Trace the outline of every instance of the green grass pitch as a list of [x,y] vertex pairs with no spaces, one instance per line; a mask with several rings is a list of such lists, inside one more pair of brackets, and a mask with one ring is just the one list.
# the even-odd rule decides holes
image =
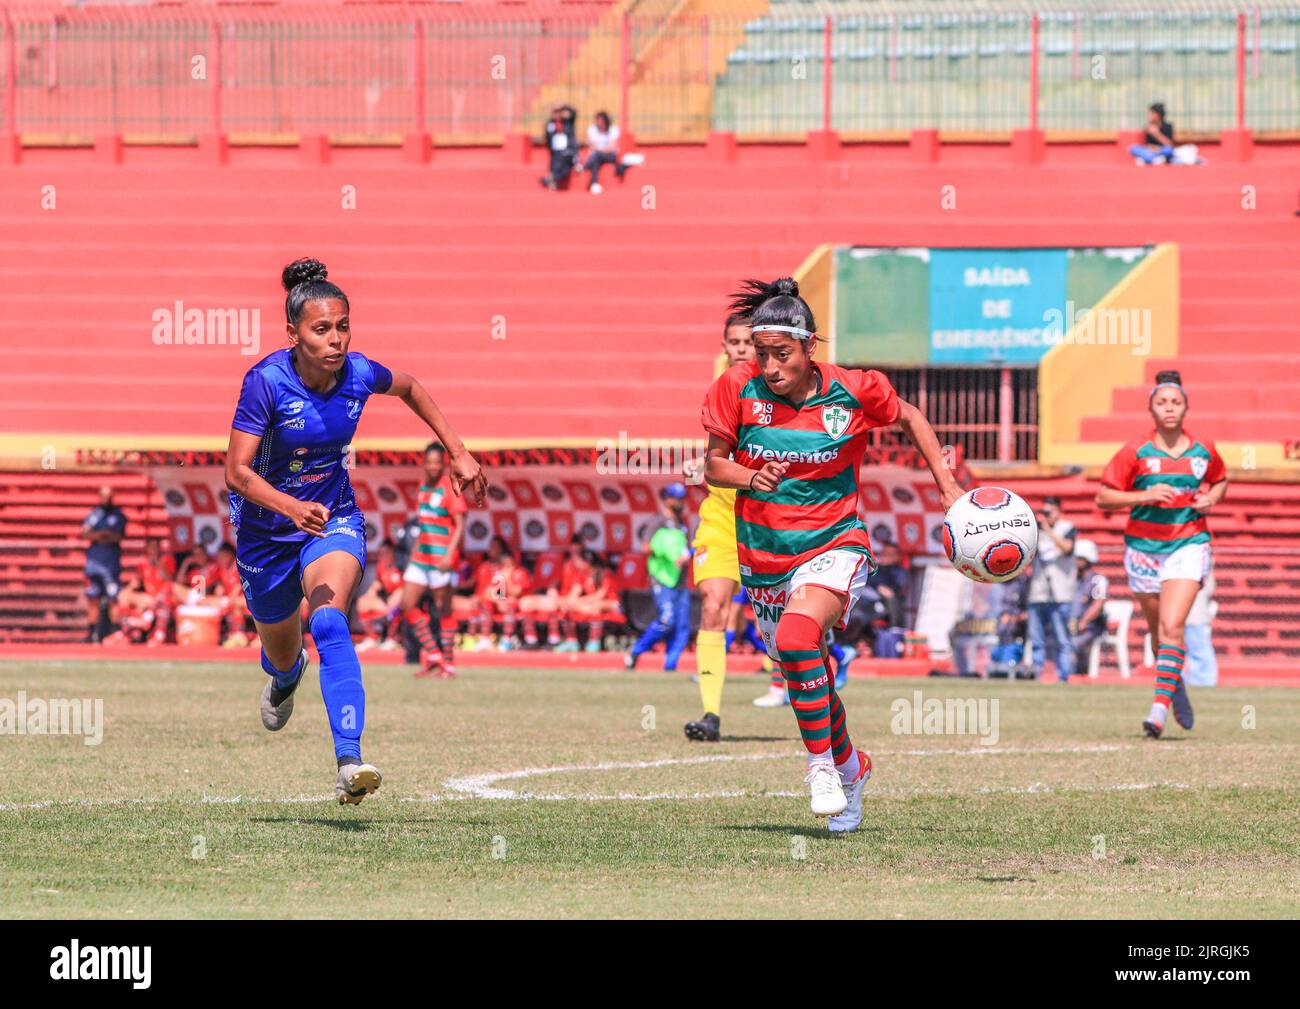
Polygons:
[[[853,738],[874,755],[863,826],[853,835],[832,838],[807,810],[801,749],[790,710],[758,710],[748,704],[765,686],[757,677],[733,676],[726,687],[721,745],[690,744],[680,726],[699,714],[696,688],[684,678],[649,672],[469,668],[455,682],[415,681],[403,667],[369,666],[365,755],[386,774],[383,790],[359,807],[338,807],[332,800],[334,769],[326,719],[314,675],[301,691],[293,721],[278,735],[262,730],[256,706],[264,675],[254,663],[173,664],[117,662],[0,663],[0,698],[102,698],[104,739],[94,747],[75,736],[0,734],[5,786],[0,799],[0,917],[644,916],[756,917],[1294,917],[1300,884],[1300,692],[1281,688],[1192,689],[1199,723],[1190,734],[1173,727],[1156,743],[1139,737],[1150,685],[1082,685],[899,679],[854,680],[844,693]],[[998,739],[985,746],[977,735],[896,733],[895,701],[912,701],[918,689],[925,697],[998,701]]]

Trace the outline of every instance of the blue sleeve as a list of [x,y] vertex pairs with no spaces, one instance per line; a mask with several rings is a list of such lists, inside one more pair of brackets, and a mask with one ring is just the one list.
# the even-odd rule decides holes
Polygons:
[[272,426],[272,417],[274,406],[274,398],[270,384],[261,370],[250,370],[245,377],[232,424],[233,428],[244,432],[261,436]]
[[370,393],[375,394],[386,394],[392,385],[392,375],[389,369],[375,361],[365,358],[371,370]]

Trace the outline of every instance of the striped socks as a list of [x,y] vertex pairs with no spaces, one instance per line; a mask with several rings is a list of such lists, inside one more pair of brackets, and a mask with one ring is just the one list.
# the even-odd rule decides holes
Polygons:
[[779,621],[776,632],[777,653],[803,742],[812,759],[825,759],[832,746],[832,730],[830,678],[823,663],[820,647],[822,632],[817,622],[804,614],[786,613]]
[[1156,657],[1156,678],[1154,703],[1166,707],[1170,705],[1174,694],[1181,682],[1186,656],[1185,650],[1179,646],[1161,643],[1158,647]]

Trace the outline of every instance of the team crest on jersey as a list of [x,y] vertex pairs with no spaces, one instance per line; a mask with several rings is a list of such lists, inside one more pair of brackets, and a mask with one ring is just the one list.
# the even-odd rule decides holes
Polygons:
[[1208,467],[1208,462],[1203,458],[1195,457],[1190,460],[1191,469],[1194,476],[1199,480],[1203,479]]
[[822,420],[824,428],[832,438],[839,438],[848,427],[851,419],[851,412],[840,405],[829,405],[822,408]]
[[752,403],[752,412],[755,423],[763,425],[770,425],[772,421],[773,411],[773,404],[765,401],[757,400]]
[[361,401],[356,399],[350,399],[347,405],[347,415],[350,420],[354,420],[359,417],[361,410]]
[[1161,470],[1161,462],[1159,458],[1153,457],[1146,458],[1147,467],[1150,474],[1158,474]]

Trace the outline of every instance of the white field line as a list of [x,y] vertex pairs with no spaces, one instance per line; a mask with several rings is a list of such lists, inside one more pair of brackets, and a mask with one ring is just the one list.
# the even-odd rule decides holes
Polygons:
[[[542,793],[497,787],[500,782],[522,780],[546,775],[651,769],[660,767],[789,759],[803,756],[799,751],[740,755],[716,754],[695,757],[538,767],[458,777],[446,781],[447,794],[433,794],[420,798],[401,797],[400,802],[432,802],[474,799],[544,801],[652,801],[763,797],[787,798],[805,795],[803,791],[730,789],[714,791],[638,793]],[[196,800],[153,798],[44,800],[31,803],[0,803],[0,812],[66,807],[71,808],[164,805],[200,806],[209,805],[265,805],[329,803],[335,797],[298,795],[279,799],[237,796],[205,796]],[[1165,781],[1102,785],[1049,785],[1039,782],[1024,786],[990,786],[967,791],[872,788],[870,793],[880,797],[953,796],[976,794],[1036,794],[1063,791],[1099,792],[1140,790],[1158,787],[1187,788],[1183,783]],[[1067,747],[974,747],[967,749],[874,750],[876,757],[982,757],[1002,755],[1108,752],[1136,748],[1132,745],[1099,744]]]

